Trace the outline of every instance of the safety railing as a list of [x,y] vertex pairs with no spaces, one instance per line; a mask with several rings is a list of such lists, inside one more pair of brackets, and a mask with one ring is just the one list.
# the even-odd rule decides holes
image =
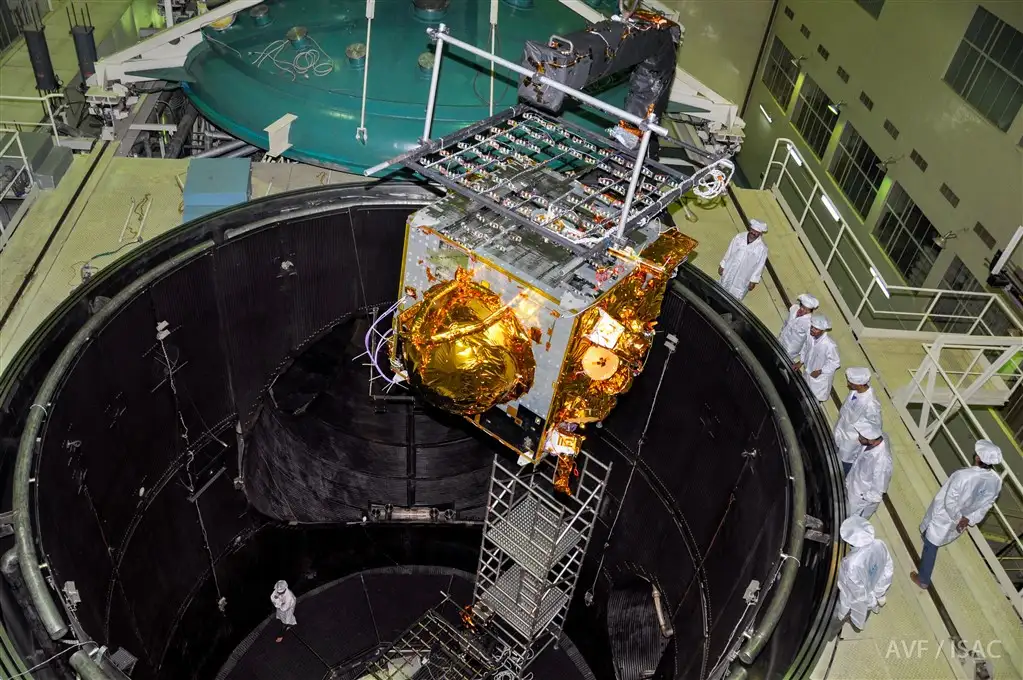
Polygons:
[[[0,167],[14,163],[15,172],[13,176],[5,175],[0,175],[0,201],[4,200],[16,187],[23,176],[28,179],[27,185],[30,186],[32,182],[32,172],[18,131],[0,127]],[[15,226],[14,219],[6,223],[0,216],[0,250],[5,246]]]
[[[977,338],[971,343],[964,342],[961,335],[942,335],[934,344],[924,344],[925,357],[917,370],[911,371],[912,381],[896,393],[894,404],[913,435],[921,445],[921,450],[936,477],[943,482],[950,467],[970,466],[974,464],[973,446],[964,447],[961,443],[990,438],[970,407],[974,398],[991,381],[1011,380],[1014,386],[1019,384],[1021,369],[1015,358],[1023,349],[1023,338]],[[1014,586],[1023,575],[1023,485],[1008,464],[1002,464],[998,471],[1003,480],[1001,495],[984,522],[997,524],[998,534],[976,527],[970,530],[971,536],[998,580],[1002,590],[1018,613],[1023,617],[1023,592]],[[954,466],[943,465],[933,451],[937,443],[943,451],[951,451],[957,459]],[[965,359],[970,359],[964,370],[948,370],[949,354],[954,354],[952,361],[961,365]],[[974,369],[979,363],[987,363],[986,368],[975,374]],[[996,543],[994,549],[988,541]]]
[[903,286],[887,282],[875,260],[871,252],[843,219],[820,181],[806,165],[791,140],[780,138],[776,142],[760,187],[771,191],[791,223],[839,305],[840,309],[857,337],[897,337],[931,340],[943,333],[989,336],[1006,336],[1016,332],[1023,334],[1023,326],[1013,311],[999,295],[981,291],[963,291]]
[[42,121],[35,121],[0,119],[0,126],[22,132],[49,128],[55,146],[59,146],[61,138],[57,123],[67,112],[67,99],[63,93],[52,93],[35,97],[7,95],[0,95],[0,116],[5,116],[6,102],[39,102],[45,117]]

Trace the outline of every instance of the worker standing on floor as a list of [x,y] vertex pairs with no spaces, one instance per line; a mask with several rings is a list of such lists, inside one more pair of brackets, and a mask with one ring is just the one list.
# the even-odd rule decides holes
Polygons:
[[[293,592],[290,590],[286,581],[281,580],[276,583],[270,599],[276,610],[276,617],[284,626],[284,633],[291,627],[297,625],[297,621],[295,617],[295,611],[297,604],[297,599]],[[281,642],[283,639],[283,634],[277,637],[276,642]]]
[[842,522],[839,535],[853,548],[840,563],[838,575],[839,601],[836,614],[839,626],[848,618],[857,630],[862,630],[869,612],[877,613],[880,607],[884,605],[886,593],[891,584],[894,571],[893,561],[884,542],[876,538],[874,528],[865,518],[853,516]]
[[930,584],[938,547],[948,544],[958,538],[968,527],[978,524],[992,507],[1001,490],[1002,479],[992,468],[1003,461],[1000,447],[987,440],[978,440],[975,445],[975,455],[974,466],[958,470],[951,474],[939,490],[925,514],[920,530],[923,535],[923,547],[918,571],[910,574],[911,580],[921,588],[928,588]]
[[752,291],[761,280],[762,272],[768,258],[768,249],[762,237],[769,227],[764,221],[750,220],[748,231],[744,234],[738,234],[732,239],[724,256],[719,265],[720,285],[734,297],[741,301],[749,291]]
[[870,385],[871,374],[868,368],[852,367],[845,371],[849,393],[839,412],[839,416],[834,429],[833,434],[844,474],[847,476],[856,458],[863,450],[858,429],[861,424],[873,423],[879,431],[883,428],[880,403]]
[[888,489],[893,470],[893,461],[887,438],[883,434],[879,424],[866,420],[857,424],[858,440],[863,451],[857,455],[846,477],[846,488],[849,516],[859,516],[865,519],[872,517]]
[[790,361],[796,361],[809,335],[812,311],[819,307],[819,301],[812,295],[805,293],[798,296],[796,303],[790,306],[788,316],[782,328],[778,340],[788,355]]
[[814,314],[811,318],[810,334],[794,366],[797,372],[804,370],[806,379],[811,391],[820,402],[825,402],[829,399],[835,374],[840,366],[840,359],[837,345],[827,332],[831,326],[830,321],[824,314]]

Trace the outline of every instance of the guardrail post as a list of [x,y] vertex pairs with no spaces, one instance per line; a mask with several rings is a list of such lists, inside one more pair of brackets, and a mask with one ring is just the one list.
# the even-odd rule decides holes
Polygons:
[[876,279],[872,279],[864,295],[864,296],[856,310],[854,316],[858,320],[862,309],[865,305],[873,289],[876,284]]
[[[832,260],[837,252],[838,245],[847,227],[846,223],[843,220],[840,224],[840,230],[835,240],[832,244],[831,251],[825,263],[825,270],[829,270]],[[872,286],[874,282],[872,278]]]
[[943,291],[939,291],[934,297],[934,298],[928,307],[915,330],[920,331],[924,325],[927,321],[932,311],[936,305],[939,299],[942,297]]
[[983,309],[979,314],[970,329],[969,335],[973,335],[978,325],[989,310],[995,299],[993,295],[988,300]]

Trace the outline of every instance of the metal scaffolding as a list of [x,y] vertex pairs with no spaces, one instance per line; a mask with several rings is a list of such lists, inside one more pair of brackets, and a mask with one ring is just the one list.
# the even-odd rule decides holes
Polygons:
[[485,525],[472,605],[459,609],[449,597],[429,611],[369,663],[361,680],[518,680],[528,677],[528,665],[549,645],[559,639],[607,483],[611,467],[582,452],[576,458],[576,474],[570,495],[554,491],[553,479],[558,459],[548,456],[531,468],[514,468],[495,456]]
[[606,486],[610,467],[583,452],[576,458],[577,474],[571,496],[556,492],[552,483],[557,459],[547,456],[532,469],[514,469],[495,458],[485,527],[474,593],[473,614],[499,639],[506,650],[499,663],[507,678],[520,678],[528,665],[546,646],[559,638],[576,585]]

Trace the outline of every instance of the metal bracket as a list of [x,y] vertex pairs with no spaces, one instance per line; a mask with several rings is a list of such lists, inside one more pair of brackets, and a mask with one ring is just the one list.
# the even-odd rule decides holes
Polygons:
[[761,588],[761,585],[759,581],[754,579],[748,585],[744,593],[743,598],[746,603],[750,605],[754,604],[758,601]]

